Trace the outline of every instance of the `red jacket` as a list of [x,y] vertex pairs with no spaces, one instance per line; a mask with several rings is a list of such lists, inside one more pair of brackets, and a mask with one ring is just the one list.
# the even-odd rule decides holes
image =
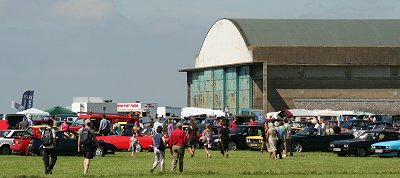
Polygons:
[[181,146],[185,146],[186,144],[187,138],[185,134],[181,129],[178,128],[176,129],[172,132],[170,137],[169,140],[169,144],[172,149],[173,144],[174,145]]

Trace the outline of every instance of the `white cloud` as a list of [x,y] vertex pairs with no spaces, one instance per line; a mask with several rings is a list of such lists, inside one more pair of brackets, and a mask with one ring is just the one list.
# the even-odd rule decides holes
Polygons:
[[54,3],[50,7],[50,12],[57,17],[66,18],[64,19],[75,21],[100,21],[105,20],[109,18],[113,15],[114,9],[114,5],[112,1],[102,0],[63,0]]

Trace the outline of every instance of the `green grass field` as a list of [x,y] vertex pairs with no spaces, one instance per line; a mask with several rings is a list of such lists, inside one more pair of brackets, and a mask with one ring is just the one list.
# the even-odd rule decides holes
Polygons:
[[[194,158],[190,158],[187,150],[184,161],[184,174],[170,173],[171,165],[171,158],[170,154],[166,154],[166,172],[163,174],[159,173],[159,166],[152,175],[149,172],[153,162],[153,153],[145,151],[136,154],[136,158],[131,158],[128,152],[117,152],[116,155],[107,155],[101,158],[96,158],[92,160],[91,166],[88,177],[244,177],[347,177],[398,177],[400,173],[399,165],[400,159],[396,158],[378,158],[374,156],[366,157],[338,157],[331,153],[317,152],[297,153],[292,157],[287,157],[282,160],[269,160],[266,153],[263,154],[258,151],[232,151],[229,158],[222,158],[218,151],[212,151],[213,158],[205,158],[204,150],[197,150],[197,154]],[[42,157],[11,155],[13,156],[0,156],[0,177],[78,177],[82,176],[82,157],[66,156],[59,156],[52,175],[44,175]]]

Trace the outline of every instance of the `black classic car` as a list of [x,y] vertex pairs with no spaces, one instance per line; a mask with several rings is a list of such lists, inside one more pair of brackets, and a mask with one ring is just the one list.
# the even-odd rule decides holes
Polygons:
[[310,151],[328,151],[329,149],[329,143],[333,141],[347,139],[353,139],[354,137],[353,135],[348,133],[344,133],[329,135],[317,135],[317,129],[316,129],[312,127],[308,127],[303,130],[299,132],[295,135],[292,135],[291,139],[291,143],[292,149],[295,152]]
[[370,130],[372,131],[367,131],[362,134],[358,137],[354,139],[346,140],[341,140],[335,141],[330,143],[330,150],[331,150],[339,156],[355,155],[360,157],[367,156],[372,153],[371,150],[371,145],[378,142],[390,141],[395,140],[399,140],[400,138],[400,133],[394,131],[376,130]]
[[[258,125],[254,126],[244,125],[240,125],[238,126],[230,129],[230,138],[228,142],[228,149],[230,150],[234,150],[241,149],[243,150],[251,148],[247,145],[246,141],[246,137],[251,136],[261,136],[262,132],[264,128],[263,127]],[[217,134],[213,136],[214,140],[213,148],[216,148],[216,146],[219,140],[218,139],[218,134]]]
[[[77,149],[78,141],[78,135],[76,132],[72,131],[56,131],[57,145],[58,154],[67,155],[76,155],[80,154]],[[96,157],[103,156],[106,154],[115,154],[116,147],[112,144],[111,144],[104,142],[99,142],[100,147],[96,148],[95,155]],[[40,138],[32,138],[30,143],[28,147],[29,153],[33,155],[43,155],[43,153],[42,142]]]

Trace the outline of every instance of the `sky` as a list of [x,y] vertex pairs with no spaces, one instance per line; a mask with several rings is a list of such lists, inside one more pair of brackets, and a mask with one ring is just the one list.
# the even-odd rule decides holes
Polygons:
[[45,109],[55,106],[71,106],[73,96],[98,96],[118,102],[156,102],[161,106],[186,106],[186,73],[179,73],[178,69],[193,68],[195,57],[199,52],[203,41],[213,23],[222,18],[287,19],[400,19],[400,1],[396,0],[263,0],[242,1],[222,0],[183,1],[171,0],[148,0],[144,1],[124,0],[0,0],[0,113],[14,113],[18,111],[11,108],[11,101],[21,102],[23,91],[34,90],[34,108]]

